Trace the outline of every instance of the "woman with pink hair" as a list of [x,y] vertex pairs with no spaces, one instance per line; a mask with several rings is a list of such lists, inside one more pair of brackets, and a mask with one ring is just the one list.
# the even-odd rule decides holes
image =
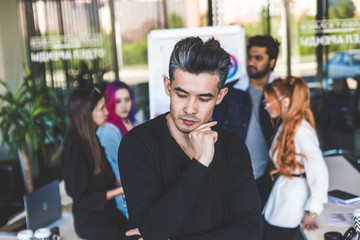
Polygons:
[[[135,107],[134,94],[128,85],[121,81],[116,80],[107,86],[105,93],[106,108],[109,114],[108,114],[106,122],[103,126],[99,127],[97,131],[101,146],[104,147],[107,158],[109,161],[117,180],[118,185],[121,186],[120,176],[118,162],[118,149],[123,135],[133,128],[136,122],[135,119]],[[122,212],[124,216],[128,218],[128,213],[124,196],[124,194],[115,198],[118,209]]]

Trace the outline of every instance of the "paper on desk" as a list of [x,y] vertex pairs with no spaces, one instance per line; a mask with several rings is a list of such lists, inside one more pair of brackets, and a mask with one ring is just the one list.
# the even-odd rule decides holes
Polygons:
[[352,212],[327,212],[325,213],[327,224],[331,226],[350,226],[354,225],[354,221],[353,214]]
[[330,199],[329,199],[327,203],[327,204],[339,206],[351,208],[360,208],[360,201],[359,201],[352,203],[346,204]]

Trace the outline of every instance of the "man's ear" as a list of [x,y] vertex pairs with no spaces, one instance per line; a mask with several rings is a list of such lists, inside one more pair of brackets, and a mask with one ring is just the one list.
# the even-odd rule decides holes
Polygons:
[[164,85],[165,91],[168,96],[170,96],[171,82],[169,78],[165,76],[163,80],[164,81]]
[[270,69],[273,69],[274,65],[275,67],[276,59],[271,59],[269,63],[270,63]]
[[225,88],[222,88],[219,92],[217,96],[216,105],[221,103],[223,99],[227,93],[228,92],[228,88],[227,87],[223,87]]

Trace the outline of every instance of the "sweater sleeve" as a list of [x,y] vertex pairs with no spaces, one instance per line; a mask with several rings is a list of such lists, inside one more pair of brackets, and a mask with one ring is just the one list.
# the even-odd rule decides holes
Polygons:
[[238,146],[230,148],[229,151],[233,151],[231,171],[230,169],[231,180],[229,188],[230,194],[229,200],[230,216],[230,222],[222,227],[204,232],[197,233],[192,235],[176,238],[180,240],[198,240],[221,239],[247,239],[252,240],[261,239],[262,233],[261,208],[260,200],[255,183],[249,154],[245,144],[242,144],[241,147]]
[[327,202],[327,194],[329,182],[328,170],[319,147],[319,143],[314,131],[307,127],[300,127],[299,130],[295,136],[295,141],[299,148],[301,154],[305,155],[303,163],[306,174],[306,178],[310,189],[310,195],[305,204],[305,210],[319,214],[323,211],[323,204]]
[[67,144],[63,151],[62,160],[62,165],[64,178],[67,192],[72,197],[73,201],[78,207],[90,209],[92,210],[103,211],[105,206],[106,201],[106,191],[96,191],[91,188],[90,183],[91,185],[90,176],[88,162],[87,157],[80,144],[73,141],[72,144]]
[[124,136],[119,149],[119,162],[122,181],[130,215],[133,220],[139,229],[143,238],[149,240],[157,240],[168,239],[175,234],[183,222],[187,214],[195,202],[198,191],[208,171],[208,168],[199,163],[194,158],[174,185],[169,191],[164,193],[162,184],[160,178],[150,162],[154,156],[151,150],[151,146],[144,145],[139,139],[130,138],[128,134]]

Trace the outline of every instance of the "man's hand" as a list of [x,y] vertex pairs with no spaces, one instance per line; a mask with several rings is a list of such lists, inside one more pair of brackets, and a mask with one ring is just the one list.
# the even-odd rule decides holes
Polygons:
[[[126,232],[125,234],[126,236],[130,236],[141,235],[137,227],[136,229],[132,229]],[[139,240],[143,240],[143,238],[139,238]]]
[[315,229],[319,228],[317,224],[316,223],[316,216],[311,216],[307,213],[306,213],[303,218],[302,223],[302,229],[311,230],[317,230]]
[[211,127],[216,125],[218,123],[215,121],[207,123],[201,125],[197,128],[190,132],[189,136],[193,150],[194,150],[194,158],[199,162],[207,167],[209,166],[213,159],[214,153],[215,150],[214,145],[217,140],[218,136],[218,133],[212,130],[211,131]]

